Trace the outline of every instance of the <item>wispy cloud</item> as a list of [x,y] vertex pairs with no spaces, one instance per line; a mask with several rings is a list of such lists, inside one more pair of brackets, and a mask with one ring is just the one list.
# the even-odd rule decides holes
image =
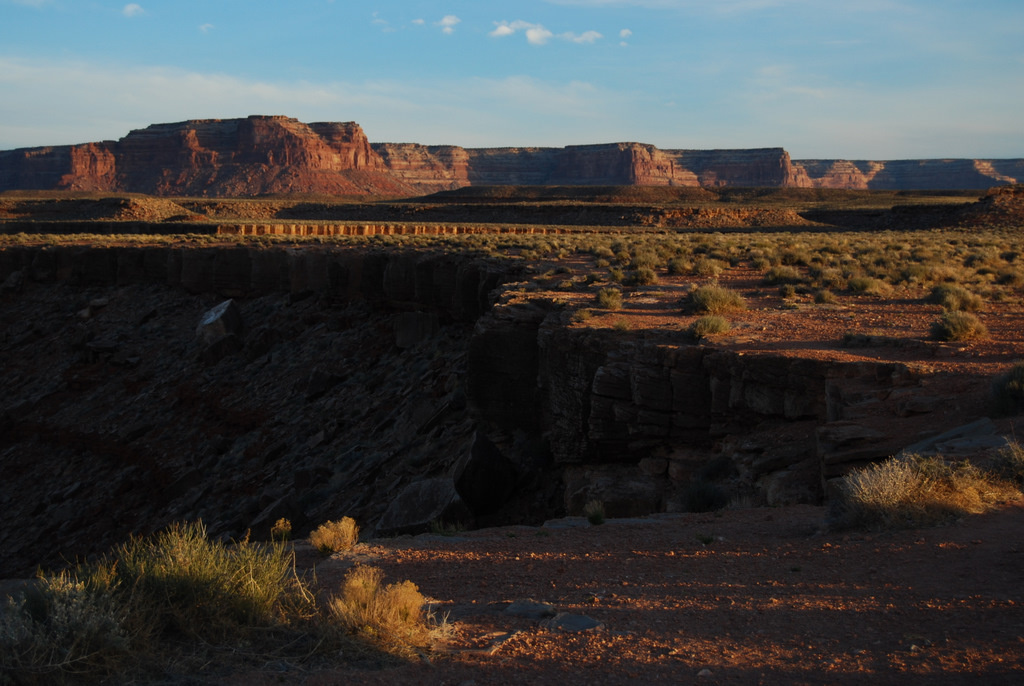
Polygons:
[[121,13],[126,17],[136,17],[145,14],[145,10],[137,3],[129,3],[124,6]]
[[529,43],[535,45],[543,45],[549,42],[552,38],[556,38],[580,44],[593,43],[604,37],[599,32],[591,30],[578,34],[571,32],[556,34],[541,25],[519,20],[510,22],[506,21],[495,22],[495,29],[488,34],[493,37],[503,37],[512,35],[518,32],[523,31]]
[[456,25],[462,22],[456,15],[447,15],[437,22],[435,22],[435,25],[442,27],[442,32],[449,35],[454,33]]
[[207,33],[214,29],[214,25],[210,23],[204,23],[198,27],[200,32]]

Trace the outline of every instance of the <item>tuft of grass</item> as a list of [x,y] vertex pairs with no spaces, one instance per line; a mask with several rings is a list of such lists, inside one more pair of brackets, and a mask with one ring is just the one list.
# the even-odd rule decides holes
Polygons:
[[744,310],[746,307],[746,303],[740,294],[717,284],[708,284],[694,289],[690,295],[690,301],[696,311],[712,314],[720,314]]
[[574,312],[571,318],[574,323],[578,323],[585,322],[589,320],[594,316],[591,310],[586,308],[582,308]]
[[118,681],[150,664],[174,659],[167,647],[188,644],[198,653],[248,643],[251,649],[273,653],[277,648],[266,644],[274,632],[294,631],[300,625],[306,634],[328,635],[316,621],[315,598],[294,573],[294,556],[282,543],[258,544],[245,540],[228,545],[208,538],[202,522],[177,524],[149,538],[134,538],[98,562],[55,575],[41,577],[35,590],[0,609],[0,673],[18,683],[46,683],[99,680],[116,675]]
[[383,585],[383,571],[377,568],[366,566],[357,566],[349,571],[342,583],[341,594],[331,599],[328,604],[329,613],[342,629],[360,636],[389,651],[407,653],[412,649],[425,647],[444,630],[444,625],[430,627],[434,617],[425,611],[426,601],[414,583],[407,581]]
[[647,285],[652,285],[658,282],[658,278],[653,268],[649,267],[640,267],[632,274],[631,279],[632,283],[642,286]]
[[1024,410],[1024,361],[1020,361],[1013,364],[1007,372],[997,378],[993,385],[992,393],[995,410],[999,415],[1010,415]]
[[848,279],[847,286],[851,292],[858,294],[886,297],[892,294],[893,288],[890,284],[882,280],[876,278],[864,276],[855,276]]
[[597,292],[596,300],[597,306],[609,310],[619,310],[622,306],[622,294],[621,289],[610,287],[601,289]]
[[695,320],[688,329],[688,332],[694,339],[699,340],[709,335],[728,333],[731,329],[731,323],[726,319],[718,315],[704,315]]
[[270,531],[271,540],[283,542],[289,540],[292,532],[292,523],[286,518],[279,518],[272,527]]
[[837,301],[837,297],[829,290],[823,289],[815,292],[814,299],[815,304],[835,304]]
[[334,553],[351,549],[358,540],[359,528],[354,520],[349,517],[343,517],[340,521],[326,521],[310,533],[309,541],[320,553],[326,556]]
[[583,514],[592,525],[599,525],[604,523],[606,518],[604,503],[599,500],[594,499],[589,501],[584,505]]
[[930,526],[962,517],[968,514],[981,513],[1020,494],[1012,484],[994,473],[977,468],[969,462],[949,463],[939,457],[908,456],[904,458],[892,458],[851,473],[841,480],[839,495],[830,508],[829,524],[834,529],[892,529]]
[[935,339],[943,341],[964,341],[987,338],[988,330],[978,317],[968,312],[946,310],[939,319],[932,324],[931,334]]
[[982,298],[961,286],[953,284],[939,284],[933,288],[928,298],[929,302],[941,305],[944,309],[953,311],[976,312],[981,308]]

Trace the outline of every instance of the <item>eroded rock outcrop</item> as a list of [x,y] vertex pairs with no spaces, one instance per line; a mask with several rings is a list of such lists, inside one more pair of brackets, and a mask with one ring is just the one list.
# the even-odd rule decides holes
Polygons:
[[653,145],[629,142],[564,147],[466,148],[451,145],[427,146],[410,143],[370,143],[359,125],[353,122],[304,123],[284,116],[251,116],[244,119],[211,119],[152,125],[132,132],[118,141],[0,151],[0,190],[25,189],[137,192],[169,196],[240,196],[273,193],[322,193],[346,195],[414,196],[474,185],[634,185],[710,187],[794,187],[916,189],[971,189],[1018,182],[1024,178],[1024,160],[905,160],[893,161],[793,160],[782,148],[702,150],[659,149]]

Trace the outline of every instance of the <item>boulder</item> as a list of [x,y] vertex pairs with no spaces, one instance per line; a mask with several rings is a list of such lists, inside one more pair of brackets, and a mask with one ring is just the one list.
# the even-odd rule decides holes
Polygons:
[[432,524],[467,524],[472,522],[473,517],[456,490],[453,480],[447,477],[438,477],[415,482],[408,485],[392,501],[376,526],[376,535],[381,536],[422,533],[430,530]]
[[196,328],[196,336],[201,339],[203,343],[208,345],[221,338],[229,335],[240,336],[243,328],[243,322],[240,310],[234,301],[230,299],[205,312]]

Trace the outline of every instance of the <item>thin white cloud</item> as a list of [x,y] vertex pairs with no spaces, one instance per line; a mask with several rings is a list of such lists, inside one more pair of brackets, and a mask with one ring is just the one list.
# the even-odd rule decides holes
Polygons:
[[136,17],[145,14],[145,10],[137,3],[129,3],[124,6],[122,10],[123,16],[131,18],[132,17]]
[[629,29],[622,29],[619,33],[620,38],[624,38],[623,39],[627,38],[631,36],[633,32]]
[[210,23],[204,23],[198,27],[200,32],[204,33],[208,33],[210,31],[214,29],[214,25]]
[[449,35],[455,32],[455,26],[461,23],[461,19],[454,15],[447,15],[437,22],[435,22],[435,25],[442,27],[442,32]]
[[425,20],[421,18],[417,19],[415,19],[411,21],[412,24],[421,26],[425,24]]
[[556,34],[541,25],[519,20],[510,22],[504,21],[494,22],[495,28],[488,35],[499,38],[512,35],[522,30],[528,42],[533,45],[543,45],[549,42],[552,38],[556,38],[580,44],[591,44],[604,37],[599,32],[591,30],[578,34],[571,32]]

